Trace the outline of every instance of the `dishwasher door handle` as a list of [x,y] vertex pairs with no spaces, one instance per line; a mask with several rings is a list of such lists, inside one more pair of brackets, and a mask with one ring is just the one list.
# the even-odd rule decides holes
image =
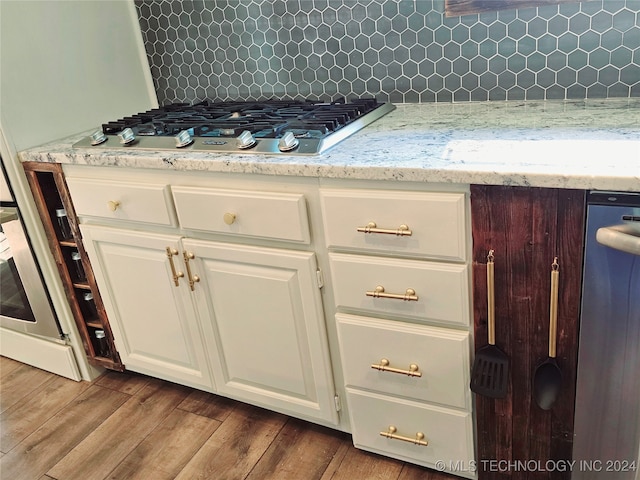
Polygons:
[[599,228],[596,233],[596,238],[597,242],[605,246],[631,254],[640,256],[640,229],[627,225],[617,225],[615,226]]

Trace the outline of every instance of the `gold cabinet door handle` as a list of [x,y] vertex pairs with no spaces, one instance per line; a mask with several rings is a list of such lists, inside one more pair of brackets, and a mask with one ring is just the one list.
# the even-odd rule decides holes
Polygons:
[[381,431],[380,435],[387,438],[404,441],[407,442],[422,446],[428,446],[428,440],[425,439],[425,435],[421,432],[417,432],[413,438],[397,434],[397,429],[394,425],[390,425],[387,431]]
[[171,270],[175,286],[179,286],[179,278],[184,277],[184,273],[180,271],[176,271],[175,265],[173,260],[173,256],[178,255],[179,251],[170,247],[166,247],[166,254],[169,260]]
[[417,377],[421,377],[422,375],[417,364],[410,364],[408,370],[390,367],[390,362],[387,358],[382,358],[379,364],[371,364],[371,368],[381,371],[394,373],[401,374],[409,376]]
[[187,252],[183,252],[183,256],[187,272],[187,274],[190,288],[193,292],[195,289],[194,284],[200,281],[200,277],[197,275],[193,275],[191,271],[190,264],[189,262],[195,258],[195,255],[191,252]]
[[387,234],[399,236],[411,236],[412,232],[406,224],[402,224],[396,229],[388,229],[378,228],[376,222],[369,222],[366,226],[362,227],[357,227],[357,231],[364,233]]
[[114,212],[118,209],[121,204],[121,202],[116,200],[109,200],[107,203],[109,209],[113,212]]
[[372,291],[366,291],[366,296],[370,296],[376,298],[382,298],[395,299],[407,301],[418,301],[418,297],[414,289],[410,288],[406,289],[405,294],[400,294],[386,293],[384,286],[379,285]]
[[236,214],[227,212],[223,215],[223,219],[224,223],[228,225],[232,225],[235,222],[236,218]]

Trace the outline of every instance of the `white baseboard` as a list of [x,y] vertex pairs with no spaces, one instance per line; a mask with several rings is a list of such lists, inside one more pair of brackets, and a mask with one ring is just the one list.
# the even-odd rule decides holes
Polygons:
[[83,380],[71,347],[67,345],[59,344],[3,328],[0,328],[0,354],[18,361],[67,378],[78,381]]

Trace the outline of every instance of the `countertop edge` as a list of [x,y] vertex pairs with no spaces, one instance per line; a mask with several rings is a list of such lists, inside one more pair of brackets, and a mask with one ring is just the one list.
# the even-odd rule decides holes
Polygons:
[[[571,189],[634,191],[640,191],[640,162],[638,168],[638,175],[566,174],[536,172],[508,171],[494,171],[453,168],[431,167],[418,168],[383,166],[364,166],[313,164],[296,164],[230,160],[226,159],[198,160],[167,158],[160,153],[158,157],[146,157],[106,156],[90,152],[84,153],[80,151],[70,153],[54,152],[45,153],[30,149],[19,153],[19,157],[22,162],[31,161],[35,162],[162,170],[173,171],[201,171],[223,173],[231,173],[339,179],[392,181],[428,183],[498,185],[507,186],[536,187]],[[638,147],[640,152],[640,141]]]
[[599,101],[492,102],[463,104],[401,104],[394,110],[320,155],[265,155],[253,153],[212,153],[184,150],[158,151],[121,148],[74,148],[73,144],[91,133],[85,132],[19,152],[19,160],[26,161],[172,171],[200,171],[278,176],[454,184],[475,184],[597,190],[640,191],[640,98],[627,99],[606,99]]

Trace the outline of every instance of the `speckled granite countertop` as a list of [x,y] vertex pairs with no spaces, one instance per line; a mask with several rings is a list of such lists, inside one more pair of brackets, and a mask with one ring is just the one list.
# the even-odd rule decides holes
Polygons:
[[87,132],[21,152],[20,160],[74,164],[160,169],[182,171],[188,170],[334,178],[550,187],[631,191],[640,191],[640,98],[574,101],[494,102],[447,104],[401,104],[393,111],[319,156],[235,154],[222,154],[182,151],[150,151],[94,149],[74,149],[70,145],[88,134]]

